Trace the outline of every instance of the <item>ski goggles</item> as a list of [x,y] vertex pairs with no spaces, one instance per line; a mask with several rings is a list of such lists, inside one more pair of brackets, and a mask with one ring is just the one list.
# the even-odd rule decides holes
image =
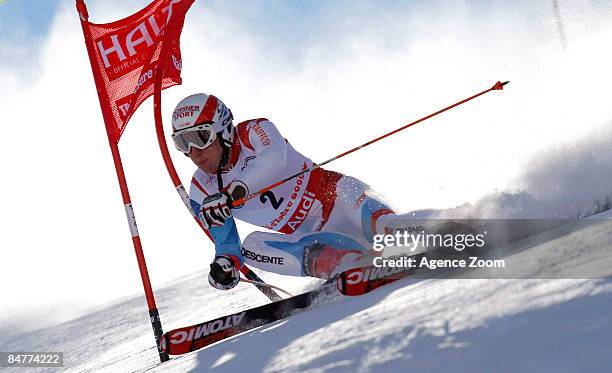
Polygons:
[[216,134],[210,124],[204,124],[182,130],[171,135],[177,149],[185,154],[189,153],[192,147],[202,150],[211,145],[216,140]]

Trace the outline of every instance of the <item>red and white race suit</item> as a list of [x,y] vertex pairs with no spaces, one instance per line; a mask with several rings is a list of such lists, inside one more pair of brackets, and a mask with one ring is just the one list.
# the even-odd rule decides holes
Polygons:
[[[226,255],[234,258],[239,267],[244,263],[270,271],[291,275],[321,275],[313,269],[313,255],[328,257],[337,262],[343,255],[335,255],[342,252],[362,253],[368,250],[369,243],[376,232],[381,233],[384,220],[393,215],[393,211],[369,193],[369,187],[357,179],[335,172],[318,168],[292,179],[231,210],[234,218],[290,236],[285,236],[269,232],[254,232],[241,242],[234,219],[230,218],[221,226],[212,226],[210,231],[215,241],[216,255]],[[287,140],[283,138],[273,123],[265,119],[254,119],[237,124],[229,161],[230,168],[222,173],[224,188],[231,193],[239,189],[249,194],[313,166],[312,161],[294,149]],[[190,189],[190,198],[193,209],[198,212],[204,197],[219,192],[217,176],[198,169],[193,176]],[[323,271],[328,276],[330,268],[323,266]],[[311,249],[315,243],[318,249]]]

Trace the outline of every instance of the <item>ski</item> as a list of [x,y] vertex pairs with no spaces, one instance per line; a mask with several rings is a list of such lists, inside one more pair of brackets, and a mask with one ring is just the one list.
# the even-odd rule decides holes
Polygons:
[[161,339],[160,346],[162,350],[170,355],[178,355],[188,353],[210,345],[217,342],[272,322],[283,319],[311,306],[316,299],[323,295],[337,294],[335,280],[328,280],[316,289],[292,297],[221,317],[197,324],[172,330],[164,334]]
[[[373,290],[411,275],[417,272],[417,269],[411,267],[407,268],[403,267],[377,267],[373,265],[346,270],[337,277],[337,288],[340,293],[347,296],[356,296],[365,294]],[[404,255],[404,257],[409,257],[418,260],[427,254],[425,252],[413,255]],[[395,259],[400,258],[398,255]]]
[[337,278],[336,284],[339,292],[344,295],[349,296],[356,296],[368,293],[380,287],[404,278],[409,276],[418,277],[419,279],[432,278],[438,278],[458,270],[453,268],[432,270],[425,266],[415,265],[423,259],[432,260],[446,258],[467,258],[470,254],[467,250],[462,252],[446,252],[441,249],[434,249],[428,251],[410,255],[402,254],[404,255],[393,256],[385,259],[397,260],[401,258],[410,260],[413,264],[405,267],[396,267],[384,266],[378,267],[371,265],[350,269],[340,274]]
[[[319,287],[311,291],[253,308],[220,317],[193,325],[172,330],[163,335],[161,341],[161,350],[171,355],[179,355],[191,352],[266,324],[280,320],[310,307],[317,298],[327,295],[338,295],[338,291],[343,295],[353,296],[365,294],[377,288],[405,277],[417,271],[412,269],[396,268],[377,268],[373,266],[369,266],[347,270],[336,277],[328,280]],[[422,253],[410,256],[416,258],[426,255]]]

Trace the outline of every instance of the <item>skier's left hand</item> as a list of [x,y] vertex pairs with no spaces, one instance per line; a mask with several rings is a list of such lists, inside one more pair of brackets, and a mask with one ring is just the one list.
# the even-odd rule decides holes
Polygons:
[[238,270],[236,267],[233,259],[224,255],[215,257],[215,258],[211,264],[208,279],[210,285],[219,290],[228,290],[236,286],[240,280],[240,275]]
[[201,220],[205,228],[209,229],[213,226],[222,226],[228,218],[229,219],[232,215],[231,211],[232,205],[232,197],[225,191],[208,196],[204,199],[201,206],[199,214]]

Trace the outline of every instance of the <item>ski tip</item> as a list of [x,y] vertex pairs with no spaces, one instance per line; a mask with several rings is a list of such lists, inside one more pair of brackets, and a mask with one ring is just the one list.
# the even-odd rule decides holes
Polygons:
[[504,86],[510,82],[508,81],[503,82],[499,81],[492,87],[492,90],[503,90],[503,86]]

